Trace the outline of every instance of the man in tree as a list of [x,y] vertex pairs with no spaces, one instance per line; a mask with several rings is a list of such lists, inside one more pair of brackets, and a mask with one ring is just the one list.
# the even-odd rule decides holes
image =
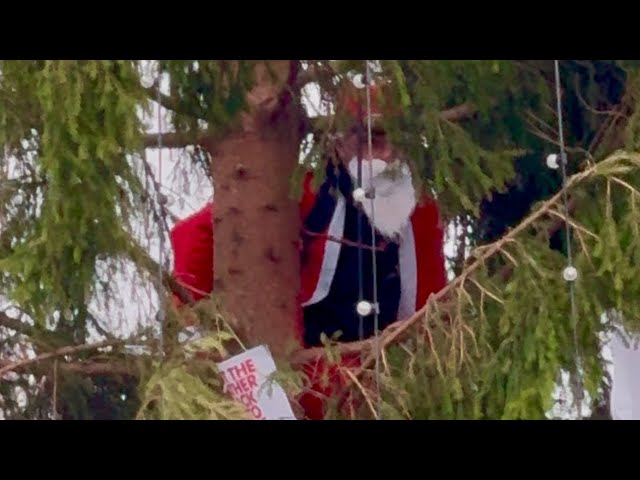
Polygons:
[[[306,174],[300,208],[303,227],[301,273],[300,318],[296,320],[301,342],[307,348],[321,346],[324,336],[343,342],[352,342],[374,336],[374,313],[378,313],[378,329],[382,330],[395,321],[407,318],[426,303],[429,296],[444,287],[446,280],[443,250],[443,231],[436,202],[422,198],[417,199],[408,165],[389,141],[379,122],[383,108],[381,91],[372,88],[373,122],[370,157],[364,97],[364,90],[350,92],[339,105],[351,123],[337,138],[326,164],[326,178],[316,193],[312,188],[312,173]],[[213,203],[177,224],[171,232],[176,278],[199,300],[213,290]],[[330,366],[327,385],[324,381],[327,367],[320,360],[307,365],[305,371],[312,383],[311,391],[301,396],[300,402],[308,419],[322,419],[326,413],[323,397],[335,395],[343,380],[339,369],[358,365],[359,355],[344,355],[340,365]],[[374,276],[376,280],[377,306],[374,302]]]

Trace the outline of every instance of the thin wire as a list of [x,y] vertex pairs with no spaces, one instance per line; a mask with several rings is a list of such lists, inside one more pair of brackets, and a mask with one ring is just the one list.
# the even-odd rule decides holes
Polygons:
[[[381,406],[380,383],[380,360],[379,337],[379,322],[377,282],[377,271],[376,252],[375,248],[376,244],[375,217],[375,199],[376,193],[374,188],[371,188],[371,213],[372,257],[373,300],[374,326],[375,371],[376,396],[377,400],[377,418],[380,419]],[[371,100],[371,79],[370,64],[368,60],[366,62],[366,92],[367,114],[367,140],[368,144],[369,176],[370,182],[373,178],[372,145],[372,123]]]
[[[363,276],[363,264],[362,219],[363,213],[360,207],[357,211],[357,231],[358,253],[358,301],[360,302],[364,300],[364,296],[363,285],[364,281]],[[357,179],[357,188],[362,188],[362,154],[360,146],[358,146],[357,159],[358,164]],[[364,317],[358,313],[359,321],[359,340],[362,341],[364,337]],[[364,360],[364,352],[361,352],[361,361]],[[360,145],[360,138],[358,141],[358,145]]]
[[[162,222],[160,222],[159,256],[158,282],[158,299],[159,309],[158,314],[160,326],[159,341],[159,352],[162,357],[164,353],[164,328],[166,312],[165,311],[164,296],[163,271],[164,233],[162,226]],[[158,150],[158,187],[156,193],[156,199],[162,210],[161,192],[160,188],[162,184],[162,150],[163,146],[162,139],[162,122],[161,99],[161,75],[159,72],[157,82],[157,97],[158,119],[158,140],[157,144]]]
[[[559,61],[554,60],[557,104],[558,128],[559,136],[561,165],[563,182],[563,199],[565,220],[567,252],[568,267],[574,268],[571,241],[571,228],[569,220],[569,211],[567,189],[566,157],[563,129],[563,123]],[[575,281],[569,281],[569,291],[571,307],[571,315],[573,327],[573,337],[576,359],[576,380],[577,382],[574,394],[575,402],[578,412],[578,419],[582,419],[582,398],[584,390],[581,371],[582,369],[577,328],[577,312],[575,288]]]

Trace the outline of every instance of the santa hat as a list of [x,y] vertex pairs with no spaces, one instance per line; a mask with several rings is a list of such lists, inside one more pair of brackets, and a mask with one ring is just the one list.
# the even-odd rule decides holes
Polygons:
[[[350,127],[362,127],[367,128],[367,88],[357,88],[353,83],[348,82],[342,89],[338,97],[338,115],[345,118],[347,129]],[[387,118],[398,113],[394,107],[388,87],[373,84],[370,88],[370,99],[372,128],[375,132],[384,133],[383,118]]]

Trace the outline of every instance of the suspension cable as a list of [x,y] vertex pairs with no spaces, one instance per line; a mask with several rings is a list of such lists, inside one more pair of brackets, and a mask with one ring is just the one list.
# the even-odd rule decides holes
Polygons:
[[576,301],[575,285],[575,281],[577,277],[577,271],[574,266],[571,242],[571,232],[569,206],[567,191],[567,173],[566,168],[567,160],[564,137],[559,62],[558,60],[554,60],[556,99],[556,105],[558,121],[558,131],[560,147],[560,162],[562,175],[563,189],[563,204],[565,221],[566,233],[567,266],[562,275],[569,285],[569,292],[571,311],[571,316],[575,354],[576,381],[573,395],[574,397],[574,404],[577,409],[578,419],[582,419],[582,407],[584,391],[584,387],[582,377],[582,365],[578,335],[578,317]]
[[[160,235],[159,241],[158,266],[158,276],[157,280],[158,286],[158,318],[160,326],[159,341],[159,350],[160,356],[164,356],[164,331],[166,315],[165,306],[163,275],[164,238],[163,223],[161,218],[159,231]],[[162,136],[162,128],[161,85],[161,73],[159,69],[157,80],[158,135],[157,139],[158,155],[158,187],[156,190],[156,200],[160,206],[160,210],[163,211],[164,201],[162,197],[161,187],[162,183],[162,151],[163,147]]]
[[[380,368],[379,328],[379,315],[377,275],[376,247],[375,216],[375,202],[376,192],[372,185],[370,198],[371,202],[372,266],[373,288],[374,339],[375,359],[375,376],[377,407],[377,418],[381,419]],[[366,64],[366,88],[367,110],[367,133],[369,165],[369,178],[373,180],[372,133],[371,82],[372,84],[370,63],[367,59]]]

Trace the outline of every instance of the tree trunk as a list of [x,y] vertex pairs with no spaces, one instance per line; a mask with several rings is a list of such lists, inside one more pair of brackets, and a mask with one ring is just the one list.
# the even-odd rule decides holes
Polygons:
[[[298,108],[287,88],[295,82],[295,63],[287,61],[269,61],[256,66],[256,82],[249,96],[250,110],[243,116],[241,125],[211,149],[215,200],[214,219],[214,292],[219,294],[224,315],[248,346],[266,344],[275,356],[283,355],[289,347],[298,343],[296,324],[299,284],[299,216],[297,202],[290,196],[290,178],[298,162],[300,141]],[[275,80],[266,70],[266,63],[275,75]]]

